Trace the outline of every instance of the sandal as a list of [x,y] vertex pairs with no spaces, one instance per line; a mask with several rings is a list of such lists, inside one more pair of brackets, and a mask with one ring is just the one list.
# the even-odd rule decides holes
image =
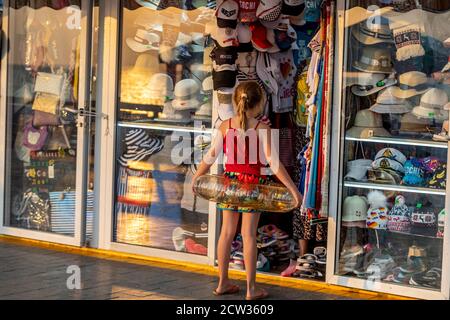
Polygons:
[[276,243],[277,241],[276,239],[269,236],[263,235],[259,235],[257,238],[257,247],[260,248],[264,248],[272,245]]
[[297,259],[297,261],[300,263],[307,263],[311,264],[312,263],[316,263],[318,259],[316,255],[312,254],[306,254]]
[[314,248],[314,255],[316,255],[318,259],[316,260],[317,264],[326,264],[327,249],[324,247],[318,247]]
[[252,297],[248,297],[247,295],[246,300],[259,300],[267,298],[269,295],[267,291],[263,289],[260,289],[260,293]]
[[240,290],[239,286],[235,285],[230,285],[228,289],[223,292],[219,292],[215,289],[213,292],[214,295],[217,296],[229,295],[233,294],[237,294]]

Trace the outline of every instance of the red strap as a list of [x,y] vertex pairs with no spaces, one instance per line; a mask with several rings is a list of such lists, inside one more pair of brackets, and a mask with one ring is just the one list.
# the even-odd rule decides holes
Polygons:
[[257,123],[257,124],[254,129],[256,130],[260,123],[259,119]]
[[233,128],[231,126],[231,117],[229,120],[229,129]]

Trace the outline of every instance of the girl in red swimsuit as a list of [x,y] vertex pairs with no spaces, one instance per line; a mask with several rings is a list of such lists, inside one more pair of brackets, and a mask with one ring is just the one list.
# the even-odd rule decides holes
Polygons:
[[[224,175],[230,178],[249,183],[266,183],[269,179],[269,169],[289,190],[294,195],[297,206],[301,205],[302,197],[286,170],[279,160],[277,154],[271,154],[271,134],[270,127],[254,118],[260,114],[264,104],[264,94],[257,82],[245,82],[238,85],[233,96],[233,100],[236,116],[223,122],[209,152],[201,162],[193,179],[193,184],[196,178],[207,173],[223,148],[225,155],[225,170]],[[260,213],[248,208],[223,204],[218,204],[218,209],[222,210],[222,226],[218,246],[219,283],[217,289],[212,292],[216,295],[233,294],[239,292],[239,287],[230,283],[228,273],[231,245],[236,232],[240,214],[242,213],[242,223],[241,232],[243,239],[243,249],[245,268],[247,276],[247,286],[246,299],[250,300],[266,298],[268,294],[265,290],[256,288],[256,268],[257,256],[256,237]]]

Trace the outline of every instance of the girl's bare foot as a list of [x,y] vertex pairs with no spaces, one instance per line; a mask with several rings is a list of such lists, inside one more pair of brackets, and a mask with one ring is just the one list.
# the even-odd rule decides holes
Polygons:
[[269,296],[268,292],[264,289],[257,289],[259,290],[254,290],[254,292],[247,293],[246,300],[259,300],[267,298]]
[[214,295],[218,296],[230,294],[234,294],[238,293],[240,289],[239,286],[231,284],[226,284],[228,285],[224,285],[220,286],[216,289],[213,292]]

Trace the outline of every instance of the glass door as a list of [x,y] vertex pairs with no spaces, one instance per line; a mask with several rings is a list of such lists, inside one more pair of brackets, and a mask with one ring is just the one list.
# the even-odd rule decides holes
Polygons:
[[[104,126],[100,129],[102,156],[110,165],[102,171],[100,181],[105,181],[112,193],[100,202],[105,214],[104,227],[100,243],[103,248],[174,259],[206,263],[213,254],[211,231],[215,229],[214,220],[215,215],[209,214],[212,208],[209,202],[193,195],[190,184],[197,165],[210,146],[212,130],[212,63],[209,55],[212,45],[207,25],[213,23],[215,3],[206,0],[193,3],[186,1],[110,1],[105,9],[105,44],[103,55],[107,60],[103,60],[104,89],[103,99],[111,102],[101,104],[109,116],[109,129]],[[112,65],[118,68],[110,73]]]
[[3,29],[5,33],[2,61],[2,95],[0,117],[2,130],[0,175],[2,183],[0,233],[74,245],[83,245],[87,224],[88,233],[92,233],[93,209],[93,190],[87,186],[87,130],[89,123],[85,110],[89,104],[90,94],[90,64],[91,0],[72,0],[54,2],[50,5],[40,5],[34,1],[12,1],[4,1],[3,14]]
[[341,169],[336,173],[339,184],[337,203],[338,217],[336,224],[336,249],[334,279],[336,283],[368,289],[425,298],[448,296],[448,280],[443,270],[448,270],[444,252],[448,249],[445,229],[448,206],[447,170],[449,131],[448,125],[450,88],[449,83],[450,29],[438,27],[448,23],[450,6],[441,6],[439,1],[377,1],[354,0],[341,2],[340,55],[341,88],[339,97],[340,107],[335,123],[340,129],[340,137],[336,137]]

